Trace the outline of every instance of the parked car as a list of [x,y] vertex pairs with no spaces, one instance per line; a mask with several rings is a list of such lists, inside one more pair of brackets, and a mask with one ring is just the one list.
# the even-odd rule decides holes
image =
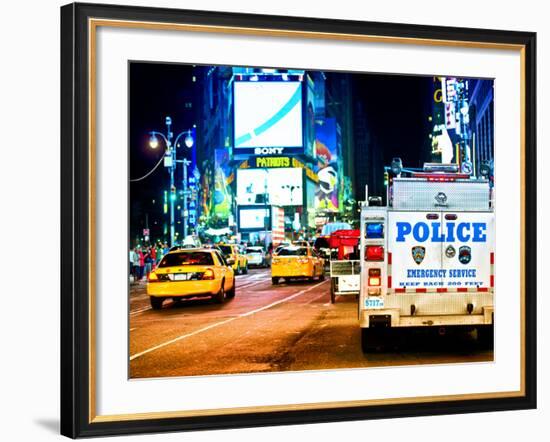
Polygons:
[[216,249],[181,249],[167,253],[159,263],[155,270],[149,273],[146,290],[149,296],[152,308],[156,310],[161,309],[165,299],[171,298],[175,301],[188,297],[205,296],[211,296],[217,303],[222,303],[226,297],[231,298],[235,296],[235,284],[234,271],[227,263],[221,254]]
[[248,263],[248,266],[264,267],[268,267],[269,265],[268,257],[263,247],[259,246],[251,246],[246,248],[246,255]]
[[293,279],[306,278],[312,282],[316,276],[320,280],[324,280],[324,260],[311,247],[293,246],[288,246],[281,249],[276,256],[272,258],[271,272],[273,284],[278,284],[280,279],[284,277],[286,281]]

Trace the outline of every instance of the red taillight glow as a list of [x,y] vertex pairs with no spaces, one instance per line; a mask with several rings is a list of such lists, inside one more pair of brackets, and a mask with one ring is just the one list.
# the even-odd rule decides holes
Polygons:
[[211,269],[206,269],[202,276],[202,279],[205,280],[211,280],[215,279],[215,275],[213,270]]
[[381,269],[377,268],[370,268],[369,271],[368,285],[371,286],[380,286],[381,284]]
[[384,259],[384,247],[380,246],[367,246],[366,249],[366,255],[365,257],[367,261],[383,261]]

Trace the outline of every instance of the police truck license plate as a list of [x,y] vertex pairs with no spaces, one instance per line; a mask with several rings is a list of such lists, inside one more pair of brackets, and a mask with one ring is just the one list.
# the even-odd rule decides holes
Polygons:
[[384,300],[381,298],[376,298],[370,297],[365,299],[365,307],[368,308],[383,308],[384,306]]

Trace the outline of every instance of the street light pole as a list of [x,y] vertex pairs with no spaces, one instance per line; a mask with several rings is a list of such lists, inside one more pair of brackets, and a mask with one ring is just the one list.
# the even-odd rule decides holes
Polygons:
[[186,159],[182,159],[183,171],[183,214],[184,218],[183,227],[183,239],[184,241],[188,234],[188,192],[189,194],[188,185],[188,166],[192,163]]
[[166,135],[156,131],[151,131],[149,144],[151,148],[155,149],[158,145],[157,135],[164,139],[166,146],[166,150],[164,155],[165,161],[165,165],[168,169],[170,177],[170,247],[174,246],[175,242],[175,217],[174,208],[177,195],[174,177],[177,163],[181,162],[184,166],[184,176],[183,180],[184,194],[184,236],[182,242],[187,234],[187,226],[188,222],[187,213],[187,166],[192,163],[185,159],[177,161],[176,154],[179,139],[182,135],[186,135],[184,143],[189,149],[194,145],[194,140],[190,130],[184,131],[178,134],[174,143],[172,143],[173,135],[171,130],[172,120],[168,115],[165,119],[166,128]]
[[171,163],[169,167],[170,181],[170,188],[171,192],[170,197],[170,247],[174,246],[175,238],[175,219],[174,215],[175,195],[174,189],[175,189],[174,179],[174,175],[176,164],[176,149],[172,147],[171,141],[173,135],[171,131],[171,127],[172,121],[168,115],[165,120],[167,128],[167,152],[171,157]]

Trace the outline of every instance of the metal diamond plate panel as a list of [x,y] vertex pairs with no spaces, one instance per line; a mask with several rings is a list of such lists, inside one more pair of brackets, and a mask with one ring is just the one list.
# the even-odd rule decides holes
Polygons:
[[406,178],[395,178],[393,184],[393,208],[401,210],[446,210],[479,211],[488,210],[490,202],[490,194],[488,181],[482,180],[462,180],[454,182],[446,182],[428,181]]

